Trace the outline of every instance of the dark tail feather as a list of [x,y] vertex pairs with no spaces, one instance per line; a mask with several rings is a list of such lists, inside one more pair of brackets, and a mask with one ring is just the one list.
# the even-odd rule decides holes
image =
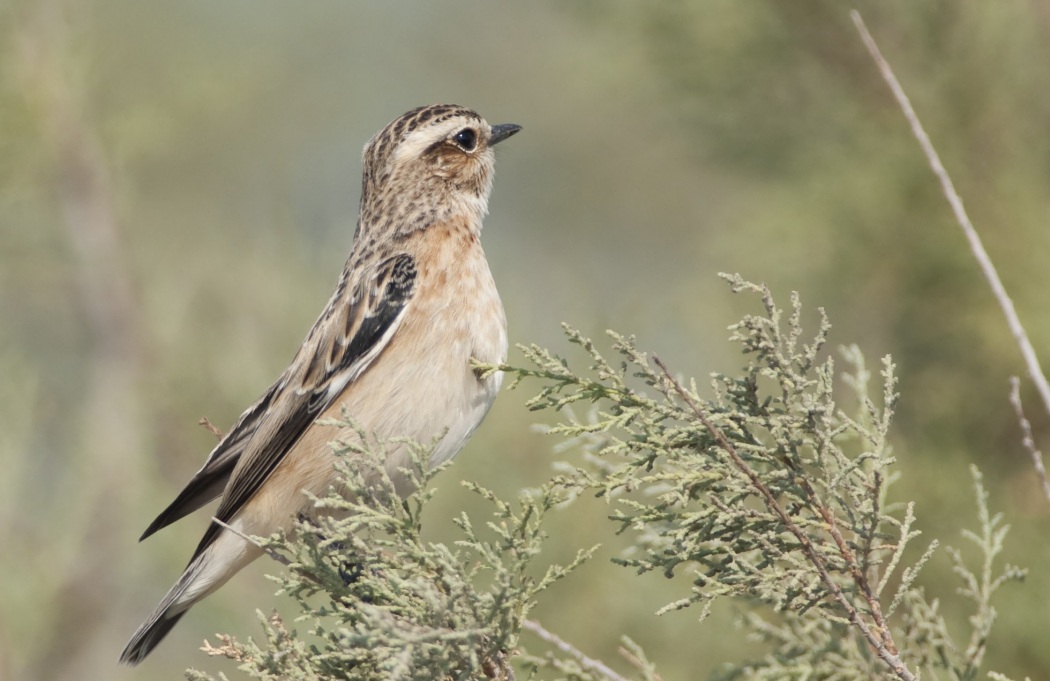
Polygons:
[[191,585],[198,577],[207,554],[201,554],[194,558],[154,611],[143,623],[133,635],[120,656],[120,662],[133,666],[142,661],[162,640],[191,606],[205,594],[189,602],[177,603]]
[[187,611],[183,611],[168,617],[162,612],[157,613],[143,624],[135,633],[120,656],[120,662],[132,666],[137,665],[158,645]]

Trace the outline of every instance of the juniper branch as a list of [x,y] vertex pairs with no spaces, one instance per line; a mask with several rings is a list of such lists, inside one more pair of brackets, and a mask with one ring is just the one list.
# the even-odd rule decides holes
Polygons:
[[861,574],[852,553],[848,548],[829,510],[821,503],[806,480],[803,484],[828,527],[829,531],[851,571],[854,581],[864,594],[875,622],[876,634],[845,595],[836,580],[832,578],[824,561],[808,537],[783,509],[762,479],[741,457],[719,428],[714,425],[659,358],[654,356],[653,361],[660,367],[669,383],[730,457],[734,465],[750,480],[752,487],[760,493],[768,509],[776,514],[785,528],[792,533],[809,560],[819,573],[821,581],[847,615],[850,622],[859,629],[878,656],[887,664],[897,677],[905,681],[916,681],[916,677],[903,662],[882,617],[880,604],[872,594],[867,578]]
[[[731,334],[752,357],[742,375],[713,377],[714,400],[701,400],[695,382],[676,379],[662,361],[637,349],[632,338],[609,332],[619,363],[605,358],[591,340],[567,326],[567,338],[592,358],[588,374],[543,347],[523,348],[534,368],[497,367],[512,376],[543,381],[529,407],[558,409],[564,418],[548,430],[581,449],[582,464],[563,463],[550,483],[514,504],[477,485],[464,483],[492,507],[492,520],[479,525],[463,514],[456,521],[463,538],[451,546],[424,543],[418,534],[423,509],[432,495],[426,451],[416,447],[410,467],[400,472],[420,490],[401,501],[379,453],[361,430],[338,465],[349,492],[312,500],[321,510],[339,515],[296,524],[295,541],[280,537],[264,540],[263,547],[279,548],[290,561],[277,583],[299,601],[317,644],[307,644],[277,618],[262,618],[268,648],[221,637],[211,652],[234,659],[262,679],[364,679],[511,679],[513,657],[537,680],[623,681],[627,678],[526,618],[535,597],[591,554],[582,550],[570,566],[551,566],[537,579],[527,567],[539,552],[544,512],[589,491],[606,500],[618,532],[635,533],[633,552],[612,559],[620,565],[672,577],[687,568],[693,577],[689,595],[666,604],[657,614],[701,604],[701,621],[717,598],[734,595],[745,602],[744,628],[772,648],[764,659],[725,667],[721,679],[839,678],[844,681],[927,676],[971,681],[983,660],[994,616],[990,598],[1007,581],[1023,576],[1017,568],[993,569],[1007,529],[987,508],[987,496],[976,477],[979,529],[966,535],[982,553],[981,567],[970,571],[956,550],[949,553],[975,612],[966,648],[954,644],[936,601],[927,601],[916,579],[938,545],[933,540],[912,565],[904,564],[905,547],[917,536],[913,504],[887,503],[887,486],[895,479],[887,439],[896,398],[893,363],[883,359],[883,404],[878,407],[866,393],[870,376],[856,347],[842,352],[853,369],[846,381],[858,398],[857,415],[848,416],[835,404],[833,360],[817,361],[830,327],[825,318],[811,343],[801,344],[801,302],[793,294],[791,314],[781,314],[767,288],[727,276],[733,290],[760,293],[766,316],[745,316]],[[625,639],[623,654],[639,679],[660,681],[654,667],[636,645]],[[522,628],[536,633],[550,649],[535,656],[516,645]],[[590,414],[579,419],[571,410],[578,403],[591,404]],[[305,600],[323,591],[329,596],[320,607]],[[639,378],[655,395],[635,387]],[[771,617],[756,604],[773,608]],[[348,581],[347,565],[357,568]]]

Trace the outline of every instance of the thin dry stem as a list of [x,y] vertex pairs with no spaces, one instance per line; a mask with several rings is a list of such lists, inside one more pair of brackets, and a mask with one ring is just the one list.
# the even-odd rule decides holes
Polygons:
[[201,417],[198,422],[198,425],[202,426],[220,440],[224,437],[223,431],[217,427],[206,417]]
[[261,549],[271,558],[285,567],[290,567],[292,562],[272,549],[261,544],[254,538],[241,532],[233,527],[213,516],[211,521],[247,542],[256,546]]
[[1050,485],[1044,465],[1042,455],[1035,444],[1030,423],[1024,414],[1019,389],[1019,380],[1016,376],[1010,378],[1011,387],[1009,398],[1014,409],[1022,432],[1022,444],[1030,456],[1045,498],[1050,502]]
[[1019,347],[1029,375],[1035,384],[1048,414],[1050,414],[1050,386],[1011,300],[967,213],[950,177],[903,89],[889,64],[883,56],[857,10],[851,10],[851,16],[867,49],[897,101],[933,172],[939,181],[943,192],[961,229],[969,242],[971,249],[1005,316],[1012,334]]
[[589,657],[567,642],[544,628],[541,624],[534,620],[526,619],[522,622],[522,627],[556,648],[562,652],[576,659],[582,666],[590,671],[597,673],[612,681],[627,681],[629,680],[614,671],[600,661]]

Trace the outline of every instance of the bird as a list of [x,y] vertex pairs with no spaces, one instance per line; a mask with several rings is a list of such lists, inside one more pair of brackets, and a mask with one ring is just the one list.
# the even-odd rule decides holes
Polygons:
[[[335,454],[329,443],[348,434],[332,421],[348,414],[357,428],[382,441],[400,437],[422,443],[435,441],[428,464],[435,467],[453,458],[481,423],[499,392],[502,374],[479,372],[476,363],[499,364],[507,359],[506,315],[479,238],[494,178],[494,147],[522,129],[518,124],[491,125],[473,110],[458,105],[434,104],[410,110],[387,124],[365,145],[359,213],[351,249],[335,290],[288,367],[254,404],[244,411],[171,504],[147,527],[140,541],[221,496],[217,509],[181,576],[128,641],[119,661],[136,666],[156,647],[186,612],[263,552],[244,538],[290,529],[294,518],[315,513],[307,493],[322,496],[336,483]],[[402,472],[410,457],[405,441],[388,450],[384,464],[402,496],[411,491]]]

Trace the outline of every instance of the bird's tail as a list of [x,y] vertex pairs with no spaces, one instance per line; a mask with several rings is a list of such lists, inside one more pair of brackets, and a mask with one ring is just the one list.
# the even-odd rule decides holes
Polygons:
[[246,540],[239,534],[224,531],[190,561],[180,578],[165,596],[155,610],[136,631],[120,656],[120,662],[130,665],[135,665],[142,661],[162,640],[189,608],[222,586],[231,576],[262,554],[262,550]]
[[200,577],[207,551],[190,562],[177,582],[172,587],[149,617],[144,621],[133,635],[120,656],[120,662],[132,666],[137,665],[155,648],[193,604],[202,598],[204,594],[187,598],[188,593]]
[[153,650],[175,625],[184,614],[186,610],[173,615],[158,610],[137,630],[122,653],[119,662],[132,666],[137,665]]

